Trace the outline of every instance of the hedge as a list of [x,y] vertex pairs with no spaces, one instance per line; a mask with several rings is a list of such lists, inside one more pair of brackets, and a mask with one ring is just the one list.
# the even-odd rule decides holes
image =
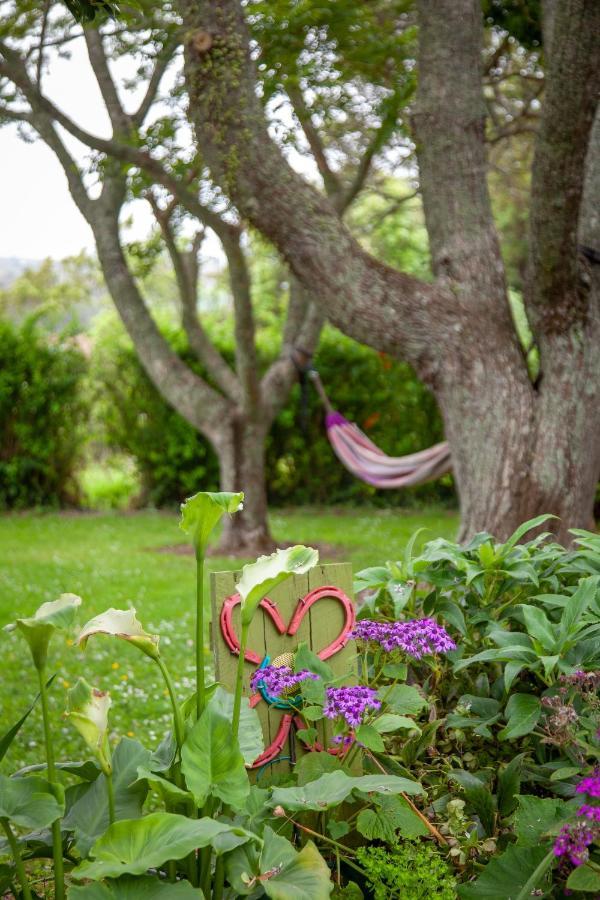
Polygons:
[[77,492],[73,476],[82,438],[80,426],[85,412],[80,390],[86,363],[80,353],[57,336],[50,339],[37,331],[34,319],[29,319],[20,328],[0,319],[0,509],[20,509],[36,506],[56,506],[76,502]]
[[[218,484],[218,465],[213,453],[201,436],[162,400],[140,365],[130,344],[117,336],[114,324],[107,329],[97,343],[92,372],[97,394],[95,417],[104,431],[104,439],[112,448],[132,455],[138,464],[143,486],[141,502],[165,505],[176,503],[200,488],[213,490]],[[351,420],[356,421],[383,450],[396,456],[422,448],[442,439],[442,422],[432,395],[416,378],[409,366],[392,360],[340,334],[332,328],[325,329],[315,360],[333,403]],[[326,437],[323,422],[323,410],[311,387],[305,431],[302,427],[303,416],[300,386],[295,386],[267,441],[268,494],[271,505],[352,504],[369,503],[383,506],[454,502],[454,494],[451,476],[431,484],[404,491],[380,491],[353,478],[335,458]],[[187,362],[193,364],[181,334],[170,332],[168,337]],[[222,353],[232,360],[234,347],[223,332],[214,331]],[[268,365],[275,342],[263,339],[260,350],[261,367]]]

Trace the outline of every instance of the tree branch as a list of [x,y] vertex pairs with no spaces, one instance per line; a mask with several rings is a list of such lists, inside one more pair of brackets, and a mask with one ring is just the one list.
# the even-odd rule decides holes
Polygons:
[[279,149],[268,136],[264,113],[255,89],[255,76],[241,4],[236,0],[222,0],[217,4],[199,4],[193,0],[179,0],[178,7],[183,19],[186,38],[184,48],[186,76],[197,140],[215,179],[235,203],[240,212],[278,248],[296,276],[325,309],[329,318],[346,332],[362,340],[367,334],[372,344],[391,353],[403,355],[423,372],[429,365],[435,346],[434,328],[436,317],[434,310],[440,301],[440,289],[387,267],[369,256],[341,223],[334,206],[286,163]]
[[84,28],[84,37],[91,66],[95,76],[107,111],[113,128],[113,132],[127,134],[131,128],[131,119],[125,111],[120,99],[114,80],[110,71],[101,33],[94,26]]
[[160,84],[173,57],[178,41],[174,39],[166,42],[157,55],[151,76],[150,76],[144,96],[138,108],[132,117],[134,125],[138,128],[142,126],[156,98]]
[[311,114],[305,103],[300,86],[289,83],[286,87],[286,91],[310,148],[319,172],[322,178],[326,194],[331,198],[335,198],[341,191],[342,186],[336,173],[330,168],[321,138],[313,123]]
[[233,402],[238,403],[240,399],[240,385],[234,373],[210,340],[198,318],[197,309],[197,256],[199,248],[195,238],[190,253],[190,258],[186,259],[177,246],[170,221],[173,210],[172,205],[165,210],[161,209],[152,192],[148,192],[147,198],[160,229],[173,266],[181,302],[182,316],[182,325],[187,335],[190,346],[216,383]]

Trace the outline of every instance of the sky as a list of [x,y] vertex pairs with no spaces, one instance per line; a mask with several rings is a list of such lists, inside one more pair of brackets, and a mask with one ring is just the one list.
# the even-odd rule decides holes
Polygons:
[[[72,201],[62,169],[52,153],[39,138],[32,144],[20,140],[15,124],[0,127],[0,202],[2,213],[0,228],[0,257],[19,257],[29,259],[42,259],[48,256],[57,259],[76,254],[83,249],[94,250],[91,230]],[[44,84],[45,92],[79,123],[90,131],[103,136],[109,136],[107,118],[100,101],[97,87],[87,61],[82,41],[72,43],[72,57],[67,60],[54,58]],[[130,236],[141,237],[149,226],[151,215],[141,202],[135,212],[135,223]],[[69,146],[72,151],[79,146],[73,141]]]

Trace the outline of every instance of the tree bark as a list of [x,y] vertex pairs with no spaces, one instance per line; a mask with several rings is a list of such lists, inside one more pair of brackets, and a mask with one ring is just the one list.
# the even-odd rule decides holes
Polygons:
[[245,491],[244,509],[233,517],[224,519],[218,552],[227,555],[252,557],[275,550],[275,543],[270,533],[268,522],[265,462],[265,441],[268,430],[262,422],[251,422],[235,416],[223,429],[217,444],[221,476],[220,489],[226,491]]

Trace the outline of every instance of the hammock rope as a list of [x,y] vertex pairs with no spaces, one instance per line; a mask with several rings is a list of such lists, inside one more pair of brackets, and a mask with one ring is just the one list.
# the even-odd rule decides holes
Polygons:
[[447,442],[441,442],[425,450],[399,457],[388,456],[370,440],[364,432],[334,409],[327,395],[318,373],[315,369],[310,369],[309,375],[326,411],[325,422],[329,441],[340,462],[357,478],[380,489],[395,489],[422,484],[440,477],[451,471],[452,466],[449,446]]

